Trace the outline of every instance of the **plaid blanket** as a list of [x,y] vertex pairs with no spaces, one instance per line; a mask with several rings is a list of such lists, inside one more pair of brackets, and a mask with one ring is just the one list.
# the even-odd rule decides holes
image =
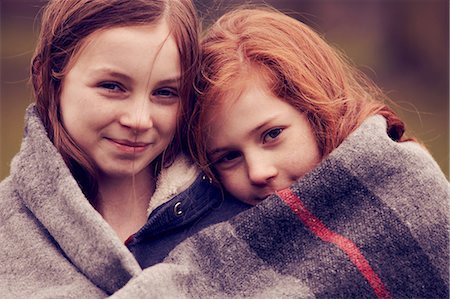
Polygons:
[[165,262],[146,269],[115,294],[113,298],[301,298],[319,297],[324,298],[449,298],[449,248],[448,221],[449,183],[434,160],[422,146],[413,142],[396,143],[387,136],[385,120],[380,116],[373,116],[354,132],[314,170],[289,188],[270,197],[260,204],[228,221],[208,228],[177,246]]

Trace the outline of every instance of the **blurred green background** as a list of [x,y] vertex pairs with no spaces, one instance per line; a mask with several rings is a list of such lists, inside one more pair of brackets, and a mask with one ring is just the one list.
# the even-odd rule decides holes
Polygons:
[[[270,0],[265,2],[305,22],[322,34],[325,39],[344,52],[396,102],[395,109],[407,123],[407,130],[425,144],[448,177],[449,171],[449,1],[445,0]],[[24,110],[32,101],[28,77],[28,68],[39,27],[39,20],[37,16],[46,1],[40,0],[0,0],[1,23],[0,28],[1,37],[0,76],[1,83],[0,100],[0,180],[7,176],[11,159],[19,149],[22,135]],[[240,1],[212,0],[196,0],[195,2],[206,24],[227,9],[244,2]],[[251,1],[256,4],[263,1]]]

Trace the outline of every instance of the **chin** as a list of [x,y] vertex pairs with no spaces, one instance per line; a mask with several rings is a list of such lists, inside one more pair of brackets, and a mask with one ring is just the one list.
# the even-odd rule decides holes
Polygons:
[[140,173],[146,168],[144,167],[138,167],[135,165],[128,165],[128,166],[103,169],[102,172],[105,175],[110,177],[121,178],[131,177],[136,176]]
[[116,171],[103,171],[103,174],[108,177],[113,178],[127,178],[132,177],[136,175],[136,172],[130,171],[120,171],[114,170]]

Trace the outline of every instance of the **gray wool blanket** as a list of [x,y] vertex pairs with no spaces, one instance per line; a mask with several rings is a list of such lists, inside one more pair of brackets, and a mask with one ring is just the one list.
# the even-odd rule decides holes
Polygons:
[[272,196],[257,206],[226,222],[208,228],[177,246],[163,263],[142,270],[132,255],[102,218],[87,201],[56,150],[48,139],[32,106],[27,112],[27,123],[21,150],[12,162],[10,176],[0,183],[0,298],[103,298],[110,295],[114,298],[304,298],[312,297],[337,298],[377,297],[382,298],[448,298],[448,249],[449,183],[429,154],[420,146],[412,142],[395,143],[386,136],[384,119],[380,117],[371,118],[314,170],[290,188]]
[[85,197],[56,149],[48,138],[34,107],[32,106],[27,110],[25,131],[20,151],[14,158],[11,164],[10,176],[0,183],[0,298],[103,298],[115,292],[128,282],[130,278],[138,275],[142,270],[133,256],[102,217],[92,206]]
[[165,262],[146,269],[111,298],[387,298],[449,298],[449,183],[427,151],[415,142],[396,143],[386,135],[386,122],[380,115],[369,119],[359,128],[313,171],[288,189],[279,192],[255,207],[240,214],[227,222],[207,228],[175,248]]

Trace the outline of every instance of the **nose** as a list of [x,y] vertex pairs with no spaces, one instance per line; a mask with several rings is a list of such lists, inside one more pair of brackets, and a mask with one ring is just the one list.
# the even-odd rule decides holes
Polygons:
[[121,125],[125,126],[134,132],[137,133],[143,132],[153,127],[152,112],[152,106],[151,102],[148,98],[144,98],[146,99],[133,101],[132,103],[125,103],[120,120]]
[[264,157],[255,157],[247,161],[247,165],[248,177],[250,181],[253,185],[265,185],[269,183],[276,177],[278,173],[277,169],[270,159],[264,159]]

